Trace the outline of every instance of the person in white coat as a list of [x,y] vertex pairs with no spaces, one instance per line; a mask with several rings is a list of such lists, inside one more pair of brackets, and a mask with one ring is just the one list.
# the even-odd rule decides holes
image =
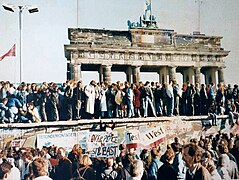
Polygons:
[[86,102],[85,107],[86,105],[85,109],[87,114],[88,113],[93,119],[94,115],[94,111],[95,101],[96,94],[95,90],[96,82],[93,80],[92,80],[89,85],[88,84],[85,88]]
[[8,176],[8,179],[11,180],[21,180],[20,170],[16,167],[14,162],[15,162],[14,158],[7,158],[7,160],[12,166],[11,170]]
[[101,82],[101,84],[99,92],[100,105],[100,109],[101,115],[100,113],[101,118],[104,118],[106,116],[107,108],[106,94],[107,88],[105,86],[104,82]]

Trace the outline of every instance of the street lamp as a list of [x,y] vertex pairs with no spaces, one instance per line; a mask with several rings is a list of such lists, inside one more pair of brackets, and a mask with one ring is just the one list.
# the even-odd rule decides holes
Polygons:
[[19,41],[20,39],[19,46],[20,50],[19,53],[20,69],[20,84],[22,81],[22,69],[23,65],[22,60],[22,16],[23,10],[27,9],[29,13],[34,13],[39,11],[40,10],[36,7],[31,6],[27,5],[19,5],[15,6],[17,5],[8,4],[4,4],[2,5],[3,7],[6,11],[15,12],[14,10],[17,9],[19,10]]

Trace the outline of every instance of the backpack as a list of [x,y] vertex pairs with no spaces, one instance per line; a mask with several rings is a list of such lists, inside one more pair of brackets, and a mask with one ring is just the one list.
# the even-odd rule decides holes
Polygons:
[[107,175],[104,171],[102,174],[102,179],[105,180],[113,180],[113,177],[111,175],[114,170],[113,170],[108,174]]
[[87,172],[88,167],[86,168],[85,168],[82,174],[83,175],[81,175],[79,170],[77,168],[77,176],[78,174],[77,180],[86,180],[84,177],[86,170]]

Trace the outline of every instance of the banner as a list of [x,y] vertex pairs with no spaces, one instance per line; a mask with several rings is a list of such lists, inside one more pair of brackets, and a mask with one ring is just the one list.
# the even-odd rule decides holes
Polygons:
[[77,143],[77,132],[62,132],[64,133],[60,133],[42,134],[38,134],[37,137],[37,148],[41,148],[40,149],[44,146],[48,147],[51,146],[63,147],[67,149],[67,150],[71,150],[75,143],[76,145]]
[[89,132],[87,136],[87,150],[89,153],[91,157],[116,157],[119,153],[118,133],[114,132],[100,132],[94,131],[96,132]]
[[148,128],[146,132],[142,132],[140,136],[141,138],[141,142],[144,148],[145,147],[155,147],[160,143],[166,138],[166,133],[164,127],[159,125],[159,126]]
[[125,131],[125,139],[126,147],[129,148],[136,148],[141,146],[140,135],[140,134],[139,130],[132,130],[128,131]]

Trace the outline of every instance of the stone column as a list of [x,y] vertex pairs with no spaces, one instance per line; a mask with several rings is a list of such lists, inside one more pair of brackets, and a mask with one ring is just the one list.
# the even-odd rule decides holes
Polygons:
[[112,65],[102,65],[103,73],[103,81],[109,84],[111,84],[111,69]]
[[101,65],[98,71],[99,73],[99,82],[103,82],[103,67]]
[[183,74],[183,82],[185,83],[189,82],[190,84],[194,84],[194,78],[193,80],[194,72],[192,67],[188,67],[186,68],[185,69],[182,74]]
[[225,82],[224,77],[224,67],[220,67],[218,70],[218,83],[224,83]]
[[210,68],[206,70],[205,73],[205,82],[207,85],[211,83],[217,84],[216,77],[216,69],[214,68]]
[[126,73],[127,81],[131,84],[133,82],[132,79],[132,67],[130,66],[129,65],[126,71]]
[[200,67],[195,67],[194,70],[195,76],[194,74],[195,80],[195,84],[198,83],[200,84],[201,83],[200,72]]
[[81,64],[70,64],[70,68],[71,78],[73,80],[78,81],[82,79],[81,68]]
[[163,84],[166,82],[168,82],[167,76],[168,78],[167,68],[165,67],[160,67],[158,74],[159,74],[159,81],[162,85]]
[[173,80],[174,79],[176,79],[176,67],[174,66],[170,66],[168,67],[169,73],[169,82]]
[[140,66],[132,66],[133,79],[133,83],[138,83],[140,80]]

